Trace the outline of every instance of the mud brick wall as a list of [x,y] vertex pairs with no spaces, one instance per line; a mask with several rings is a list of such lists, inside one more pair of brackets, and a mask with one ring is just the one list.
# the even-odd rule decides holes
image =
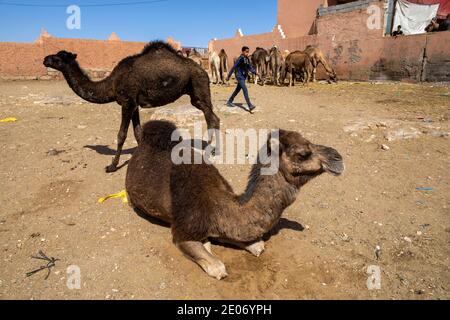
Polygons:
[[35,44],[24,44],[16,43],[0,42],[0,78],[15,78],[34,79],[46,75],[46,69],[42,64],[44,53],[44,48]]
[[[45,80],[62,77],[61,73],[55,70],[47,68],[43,65],[43,60],[45,56],[56,53],[61,50],[67,50],[78,54],[78,60],[80,65],[87,73],[91,77],[96,79],[103,78],[110,73],[117,63],[127,56],[140,53],[146,44],[142,42],[111,41],[75,39],[68,39],[49,37],[44,37],[33,43],[16,43],[0,42],[0,79],[40,79]],[[170,42],[177,50],[181,46],[178,42]]]

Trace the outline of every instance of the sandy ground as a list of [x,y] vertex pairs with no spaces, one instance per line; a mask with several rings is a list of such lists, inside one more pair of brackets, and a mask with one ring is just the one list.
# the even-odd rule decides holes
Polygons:
[[[114,174],[105,174],[104,169],[113,156],[121,111],[116,104],[96,105],[85,103],[75,96],[64,82],[0,82],[0,118],[17,117],[18,122],[0,124],[1,167],[0,256],[0,298],[21,299],[338,299],[450,299],[450,198],[449,194],[450,174],[450,88],[444,85],[341,83],[337,85],[313,84],[308,87],[285,88],[250,86],[250,91],[259,112],[252,115],[240,110],[228,111],[222,106],[233,87],[212,86],[213,99],[224,128],[280,128],[300,131],[313,142],[334,147],[344,156],[347,170],[339,179],[325,174],[304,187],[296,203],[285,211],[284,217],[267,242],[267,250],[259,259],[241,250],[214,245],[213,250],[227,265],[229,277],[220,282],[206,276],[199,267],[188,260],[172,245],[170,230],[141,218],[128,206],[117,199],[97,204],[100,197],[123,190],[126,167]],[[186,108],[173,108],[189,104],[188,98],[184,97],[170,107],[142,111],[142,119],[183,117],[187,126],[197,117]],[[250,165],[222,165],[219,169],[237,192],[243,192]],[[26,278],[25,273],[43,265],[39,260],[30,259],[40,251],[59,260],[46,281],[46,270]],[[381,269],[381,290],[367,290],[367,270],[372,265]],[[81,289],[72,291],[67,286],[67,267],[77,265],[81,273]],[[127,160],[136,144],[131,130],[122,163]],[[433,188],[427,192],[416,188]]]

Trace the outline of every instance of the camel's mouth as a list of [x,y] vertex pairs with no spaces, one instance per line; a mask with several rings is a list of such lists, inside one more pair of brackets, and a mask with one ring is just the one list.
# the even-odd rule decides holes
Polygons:
[[50,57],[46,57],[43,62],[44,66],[46,67],[50,67],[52,66],[51,62],[51,58]]
[[55,58],[51,56],[47,56],[46,58],[45,56],[43,63],[45,67],[47,67],[51,68],[56,69],[58,62]]
[[325,159],[322,162],[322,167],[324,171],[329,173],[335,176],[337,176],[341,175],[345,171],[345,167],[342,156],[335,149],[328,147],[324,147],[322,146],[320,147],[322,155]]
[[343,162],[342,161],[340,162],[332,163],[332,165],[328,164],[324,164],[323,167],[325,171],[333,175],[334,176],[338,176],[342,175],[345,170],[345,166]]

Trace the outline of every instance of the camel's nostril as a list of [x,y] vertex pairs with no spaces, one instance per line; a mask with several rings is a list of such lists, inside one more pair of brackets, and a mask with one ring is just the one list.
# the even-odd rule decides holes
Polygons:
[[337,160],[339,161],[328,161],[324,163],[323,164],[323,169],[327,172],[333,175],[338,176],[342,174],[345,170],[345,166],[343,161],[341,160],[342,161]]

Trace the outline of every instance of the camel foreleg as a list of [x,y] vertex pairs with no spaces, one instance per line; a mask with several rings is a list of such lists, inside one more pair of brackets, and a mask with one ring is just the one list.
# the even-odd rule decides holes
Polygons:
[[111,173],[117,171],[117,167],[119,163],[120,158],[124,143],[125,143],[129,126],[134,113],[135,113],[137,107],[135,103],[130,103],[130,102],[122,106],[122,119],[120,129],[118,135],[118,144],[116,154],[111,164],[106,169],[106,173]]
[[212,254],[211,248],[209,244],[204,245],[200,242],[196,241],[185,241],[183,242],[176,243],[176,245],[185,256],[196,263],[210,276],[219,280],[220,280],[228,276],[225,266],[222,261]]
[[265,250],[265,244],[263,240],[259,240],[255,242],[247,243],[226,239],[216,239],[220,242],[226,244],[230,244],[247,251],[253,255],[257,257],[261,257],[260,256]]
[[134,132],[135,137],[138,144],[141,144],[142,140],[142,129],[140,121],[139,107],[137,107],[133,114],[132,119],[133,126]]

